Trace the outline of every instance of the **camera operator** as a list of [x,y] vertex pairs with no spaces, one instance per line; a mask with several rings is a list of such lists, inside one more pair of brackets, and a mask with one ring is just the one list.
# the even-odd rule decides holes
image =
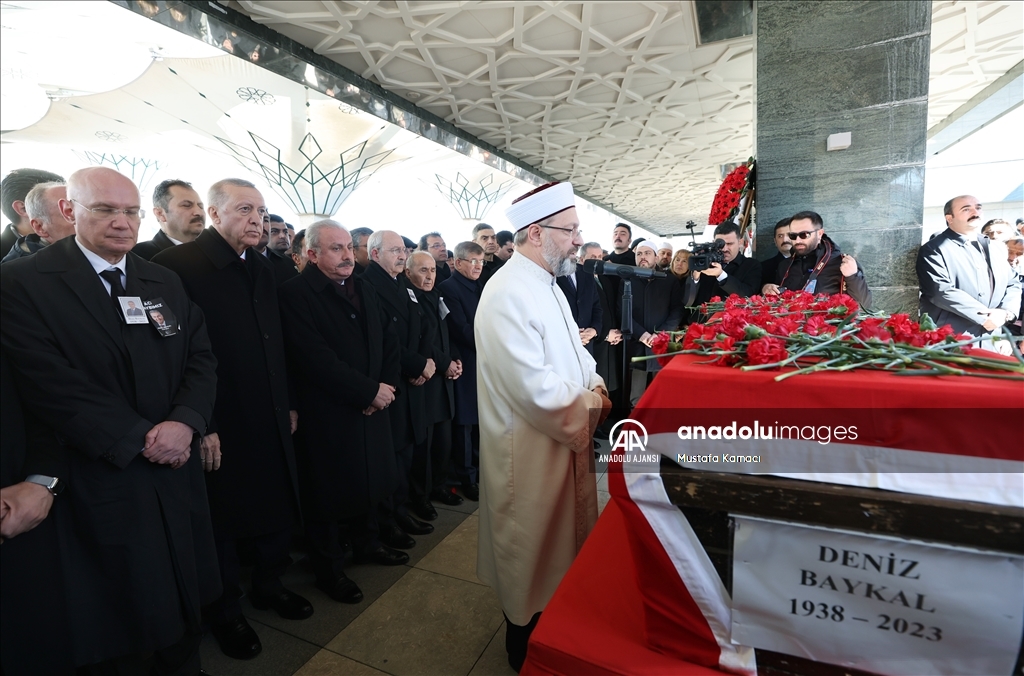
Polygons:
[[792,242],[791,259],[780,264],[777,273],[777,284],[766,285],[762,290],[765,295],[777,294],[787,289],[796,291],[804,290],[816,295],[846,293],[853,297],[863,308],[870,308],[872,296],[861,267],[852,256],[842,253],[836,243],[825,235],[821,215],[811,211],[802,211],[792,217],[788,237]]
[[[761,281],[761,262],[745,257],[740,251],[740,233],[738,225],[729,220],[715,227],[714,239],[721,242],[722,263],[712,262],[708,268],[698,270],[694,263],[695,257],[691,257],[691,273],[684,282],[684,307],[689,307],[699,305],[718,295],[723,299],[733,294],[748,297],[757,292]],[[698,318],[700,311],[684,309],[684,324],[688,324]]]
[[[633,340],[630,346],[630,356],[652,356],[651,344],[657,332],[674,330],[678,327],[682,311],[680,286],[673,276],[633,279],[632,284],[632,329]],[[631,382],[625,385],[629,388],[631,406],[636,405],[653,376],[661,367],[656,359],[632,363]],[[654,270],[658,261],[658,245],[650,240],[644,240],[635,247],[636,266]],[[622,316],[621,296],[617,301],[616,315]],[[622,337],[617,329],[608,333],[613,339]]]

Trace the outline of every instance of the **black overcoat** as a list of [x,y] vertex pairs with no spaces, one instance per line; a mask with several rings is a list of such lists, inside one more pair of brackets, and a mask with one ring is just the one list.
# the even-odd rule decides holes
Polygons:
[[470,280],[460,273],[456,272],[438,286],[441,297],[450,311],[446,318],[452,343],[458,351],[463,367],[463,375],[454,382],[455,398],[455,410],[454,423],[461,425],[478,425],[476,354],[474,328],[475,316],[482,291],[482,287],[479,282]]
[[[574,320],[580,329],[593,328],[600,337],[603,326],[603,316],[598,286],[592,274],[585,271],[581,265],[577,265],[574,275],[575,284],[566,276],[558,277],[556,281],[566,298]],[[584,347],[593,355],[596,337]]]
[[439,290],[435,287],[429,292],[418,289],[414,289],[421,306],[425,340],[429,346],[428,356],[434,360],[437,369],[435,375],[423,386],[425,398],[426,413],[428,425],[453,419],[455,407],[454,398],[454,382],[446,377],[446,373],[453,360],[458,359],[458,353],[452,345],[447,324],[441,317],[440,296]]
[[165,647],[179,640],[187,625],[198,631],[201,606],[218,598],[221,588],[199,453],[199,434],[195,434],[190,460],[179,470],[150,462],[141,455],[146,433],[157,423],[171,419],[204,431],[212,413],[216,387],[215,364],[201,310],[191,303],[176,275],[129,253],[126,260],[127,294],[147,300],[161,298],[177,319],[178,334],[163,339],[151,325],[126,325],[117,317],[106,288],[71,236],[31,256],[2,265],[0,334],[15,371],[24,407],[53,427],[67,463],[67,488],[58,498],[66,509],[55,509],[76,665]]
[[213,227],[205,229],[195,241],[167,249],[156,256],[153,261],[178,273],[191,299],[203,310],[217,364],[217,397],[209,431],[219,434],[223,456],[220,470],[205,474],[216,539],[229,540],[278,532],[291,527],[297,515],[298,486],[289,415],[291,405],[276,282],[271,263],[252,248],[246,250],[244,262]]
[[172,248],[174,244],[164,231],[160,230],[156,234],[151,240],[137,243],[131,252],[147,260],[152,260],[153,257],[165,249]]
[[382,308],[374,288],[351,276],[347,284],[355,284],[361,307],[358,312],[315,265],[309,264],[298,277],[280,286],[282,316],[301,420],[295,439],[305,513],[310,521],[327,522],[368,513],[393,492],[397,476],[390,421],[391,407],[368,416],[363,414],[376,396],[381,382],[396,385],[400,379],[398,339],[391,325],[391,316]]
[[428,425],[425,410],[424,385],[414,386],[407,379],[420,377],[429,357],[422,326],[422,311],[413,294],[412,287],[402,273],[394,280],[376,261],[371,261],[360,279],[374,288],[384,310],[389,316],[400,346],[401,379],[396,392],[396,399],[389,408],[393,439],[396,450],[414,443],[420,443],[425,440]]

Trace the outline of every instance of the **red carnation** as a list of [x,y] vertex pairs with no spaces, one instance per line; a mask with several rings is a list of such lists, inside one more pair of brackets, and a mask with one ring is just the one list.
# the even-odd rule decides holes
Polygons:
[[757,365],[777,363],[785,359],[789,356],[784,341],[769,336],[765,336],[751,341],[747,347],[747,362],[751,365]]
[[683,349],[690,350],[698,349],[702,346],[695,341],[704,337],[704,331],[706,327],[702,324],[698,323],[692,323],[687,328],[683,341]]
[[884,327],[885,319],[873,318],[868,318],[863,321],[860,326],[857,334],[860,339],[866,342],[873,340],[883,342],[887,342],[891,341],[892,337],[888,330]]
[[668,350],[668,346],[670,342],[670,336],[665,332],[659,332],[653,339],[651,345],[652,352],[655,354],[663,354]]
[[712,345],[712,350],[725,352],[725,354],[718,355],[712,363],[721,366],[731,366],[739,361],[739,357],[736,353],[735,343],[736,339],[731,336],[727,336]]
[[820,315],[812,315],[806,321],[803,329],[808,335],[815,336],[835,333],[836,327],[830,324]]

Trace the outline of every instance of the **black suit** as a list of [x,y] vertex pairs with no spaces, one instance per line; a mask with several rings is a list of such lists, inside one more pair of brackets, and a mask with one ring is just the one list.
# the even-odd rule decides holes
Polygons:
[[453,381],[447,378],[446,373],[452,362],[459,358],[457,350],[451,342],[448,325],[441,316],[441,294],[435,286],[430,292],[414,289],[421,307],[425,339],[429,346],[429,356],[434,360],[436,367],[435,375],[424,384],[424,392],[428,429],[426,439],[415,447],[410,483],[412,499],[421,502],[427,501],[430,491],[443,489],[446,481],[451,449],[451,425],[455,408]]
[[377,395],[380,382],[398,386],[400,378],[398,338],[391,326],[391,315],[384,310],[373,288],[352,276],[346,283],[354,285],[359,298],[358,309],[315,265],[309,264],[297,278],[285,283],[279,288],[285,337],[296,387],[300,424],[296,434],[296,449],[311,558],[318,578],[327,582],[340,573],[344,553],[338,544],[338,520],[366,521],[380,503],[392,496],[397,477],[390,419],[391,407],[368,416],[363,414]]
[[[397,388],[395,400],[389,408],[398,473],[395,491],[390,508],[396,513],[406,515],[409,496],[409,475],[412,467],[414,446],[425,441],[428,427],[425,410],[424,385],[416,386],[409,382],[422,374],[429,357],[429,344],[424,337],[422,323],[422,310],[418,302],[413,300],[412,289],[404,273],[394,279],[376,262],[371,262],[360,279],[362,283],[373,287],[386,314],[390,316],[391,324],[399,342],[401,379]],[[390,510],[384,509],[383,516],[386,522]]]
[[601,327],[597,335],[591,342],[594,346],[594,354],[598,373],[604,379],[609,392],[614,392],[618,389],[622,359],[621,345],[612,345],[606,342],[606,338],[611,330],[620,328],[620,320],[616,311],[617,303],[612,290],[615,286],[611,277],[603,276],[594,276],[598,292],[598,299],[601,309]]
[[0,234],[0,258],[5,257],[9,252],[21,235],[12,223],[9,223]]
[[434,288],[436,289],[439,284],[449,278],[453,273],[447,262],[442,263],[436,263],[435,267],[436,271],[435,284]]
[[273,266],[275,279],[277,282],[278,286],[298,276],[298,272],[290,255],[280,253],[275,250],[268,247],[266,251],[267,253],[267,258]]
[[289,532],[298,514],[298,483],[289,420],[290,400],[276,282],[270,261],[250,247],[243,261],[214,228],[206,228],[195,241],[160,252],[153,261],[178,273],[193,301],[204,311],[217,364],[218,387],[214,415],[208,432],[219,434],[223,456],[221,469],[205,474],[226,596],[213,612],[214,621],[229,621],[241,612],[236,600],[238,595],[236,539],[257,538],[256,548],[274,551],[258,563],[253,575],[253,587],[270,594],[280,589],[279,576],[288,565]]
[[[699,305],[709,301],[713,297],[717,296],[724,300],[729,296],[734,294],[744,297],[748,297],[760,292],[759,286],[762,276],[761,262],[747,258],[742,253],[738,255],[722,268],[728,276],[721,282],[709,275],[701,274],[695,284],[690,273],[683,278],[682,289],[684,305],[688,307]],[[699,311],[684,310],[682,323],[687,324],[698,319]]]
[[[580,329],[593,328],[600,336],[603,326],[603,314],[598,286],[593,274],[586,272],[581,265],[577,265],[572,281],[568,276],[557,277],[556,282],[567,299],[574,320]],[[595,342],[599,339],[595,336],[585,347],[593,356]]]
[[[649,356],[654,353],[638,341],[645,332],[653,334],[662,331],[672,331],[678,327],[683,311],[680,285],[674,277],[670,276],[664,278],[635,279],[632,284],[632,323],[631,356]],[[657,371],[661,368],[656,359],[650,359],[633,365],[634,370]],[[621,316],[621,297],[617,301],[617,311]]]
[[460,273],[456,272],[437,288],[450,312],[445,318],[452,344],[458,353],[463,365],[463,375],[454,382],[455,406],[452,454],[454,472],[465,485],[477,483],[479,444],[476,373],[475,318],[482,290],[481,282],[470,280]]
[[778,270],[783,261],[788,260],[788,257],[784,256],[781,252],[777,252],[773,257],[761,262],[762,270],[761,285],[755,293],[759,295],[764,285],[771,284],[778,284],[780,280],[778,276]]
[[56,510],[76,665],[168,647],[199,628],[199,606],[220,594],[209,513],[202,478],[198,433],[194,436],[190,460],[179,470],[150,462],[141,455],[147,433],[156,423],[173,419],[203,433],[212,414],[215,388],[214,364],[202,313],[189,301],[178,277],[129,253],[126,260],[126,293],[147,300],[161,298],[177,319],[180,329],[174,337],[162,339],[151,325],[124,325],[102,282],[71,236],[31,256],[0,267],[3,321],[0,331],[13,365],[26,408],[51,425],[64,449],[67,488],[58,498],[65,509]]
[[137,243],[131,252],[147,260],[152,260],[152,258],[165,249],[171,248],[175,245],[162,229],[150,240]]
[[479,281],[482,286],[486,285],[487,281],[504,265],[505,261],[495,255],[490,261],[485,260]]

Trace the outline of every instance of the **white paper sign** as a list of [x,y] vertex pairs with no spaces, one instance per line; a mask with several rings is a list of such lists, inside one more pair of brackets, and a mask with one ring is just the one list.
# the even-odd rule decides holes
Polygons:
[[955,548],[735,516],[733,580],[732,642],[893,676],[1011,674],[1021,642],[1024,611],[1024,557]]

